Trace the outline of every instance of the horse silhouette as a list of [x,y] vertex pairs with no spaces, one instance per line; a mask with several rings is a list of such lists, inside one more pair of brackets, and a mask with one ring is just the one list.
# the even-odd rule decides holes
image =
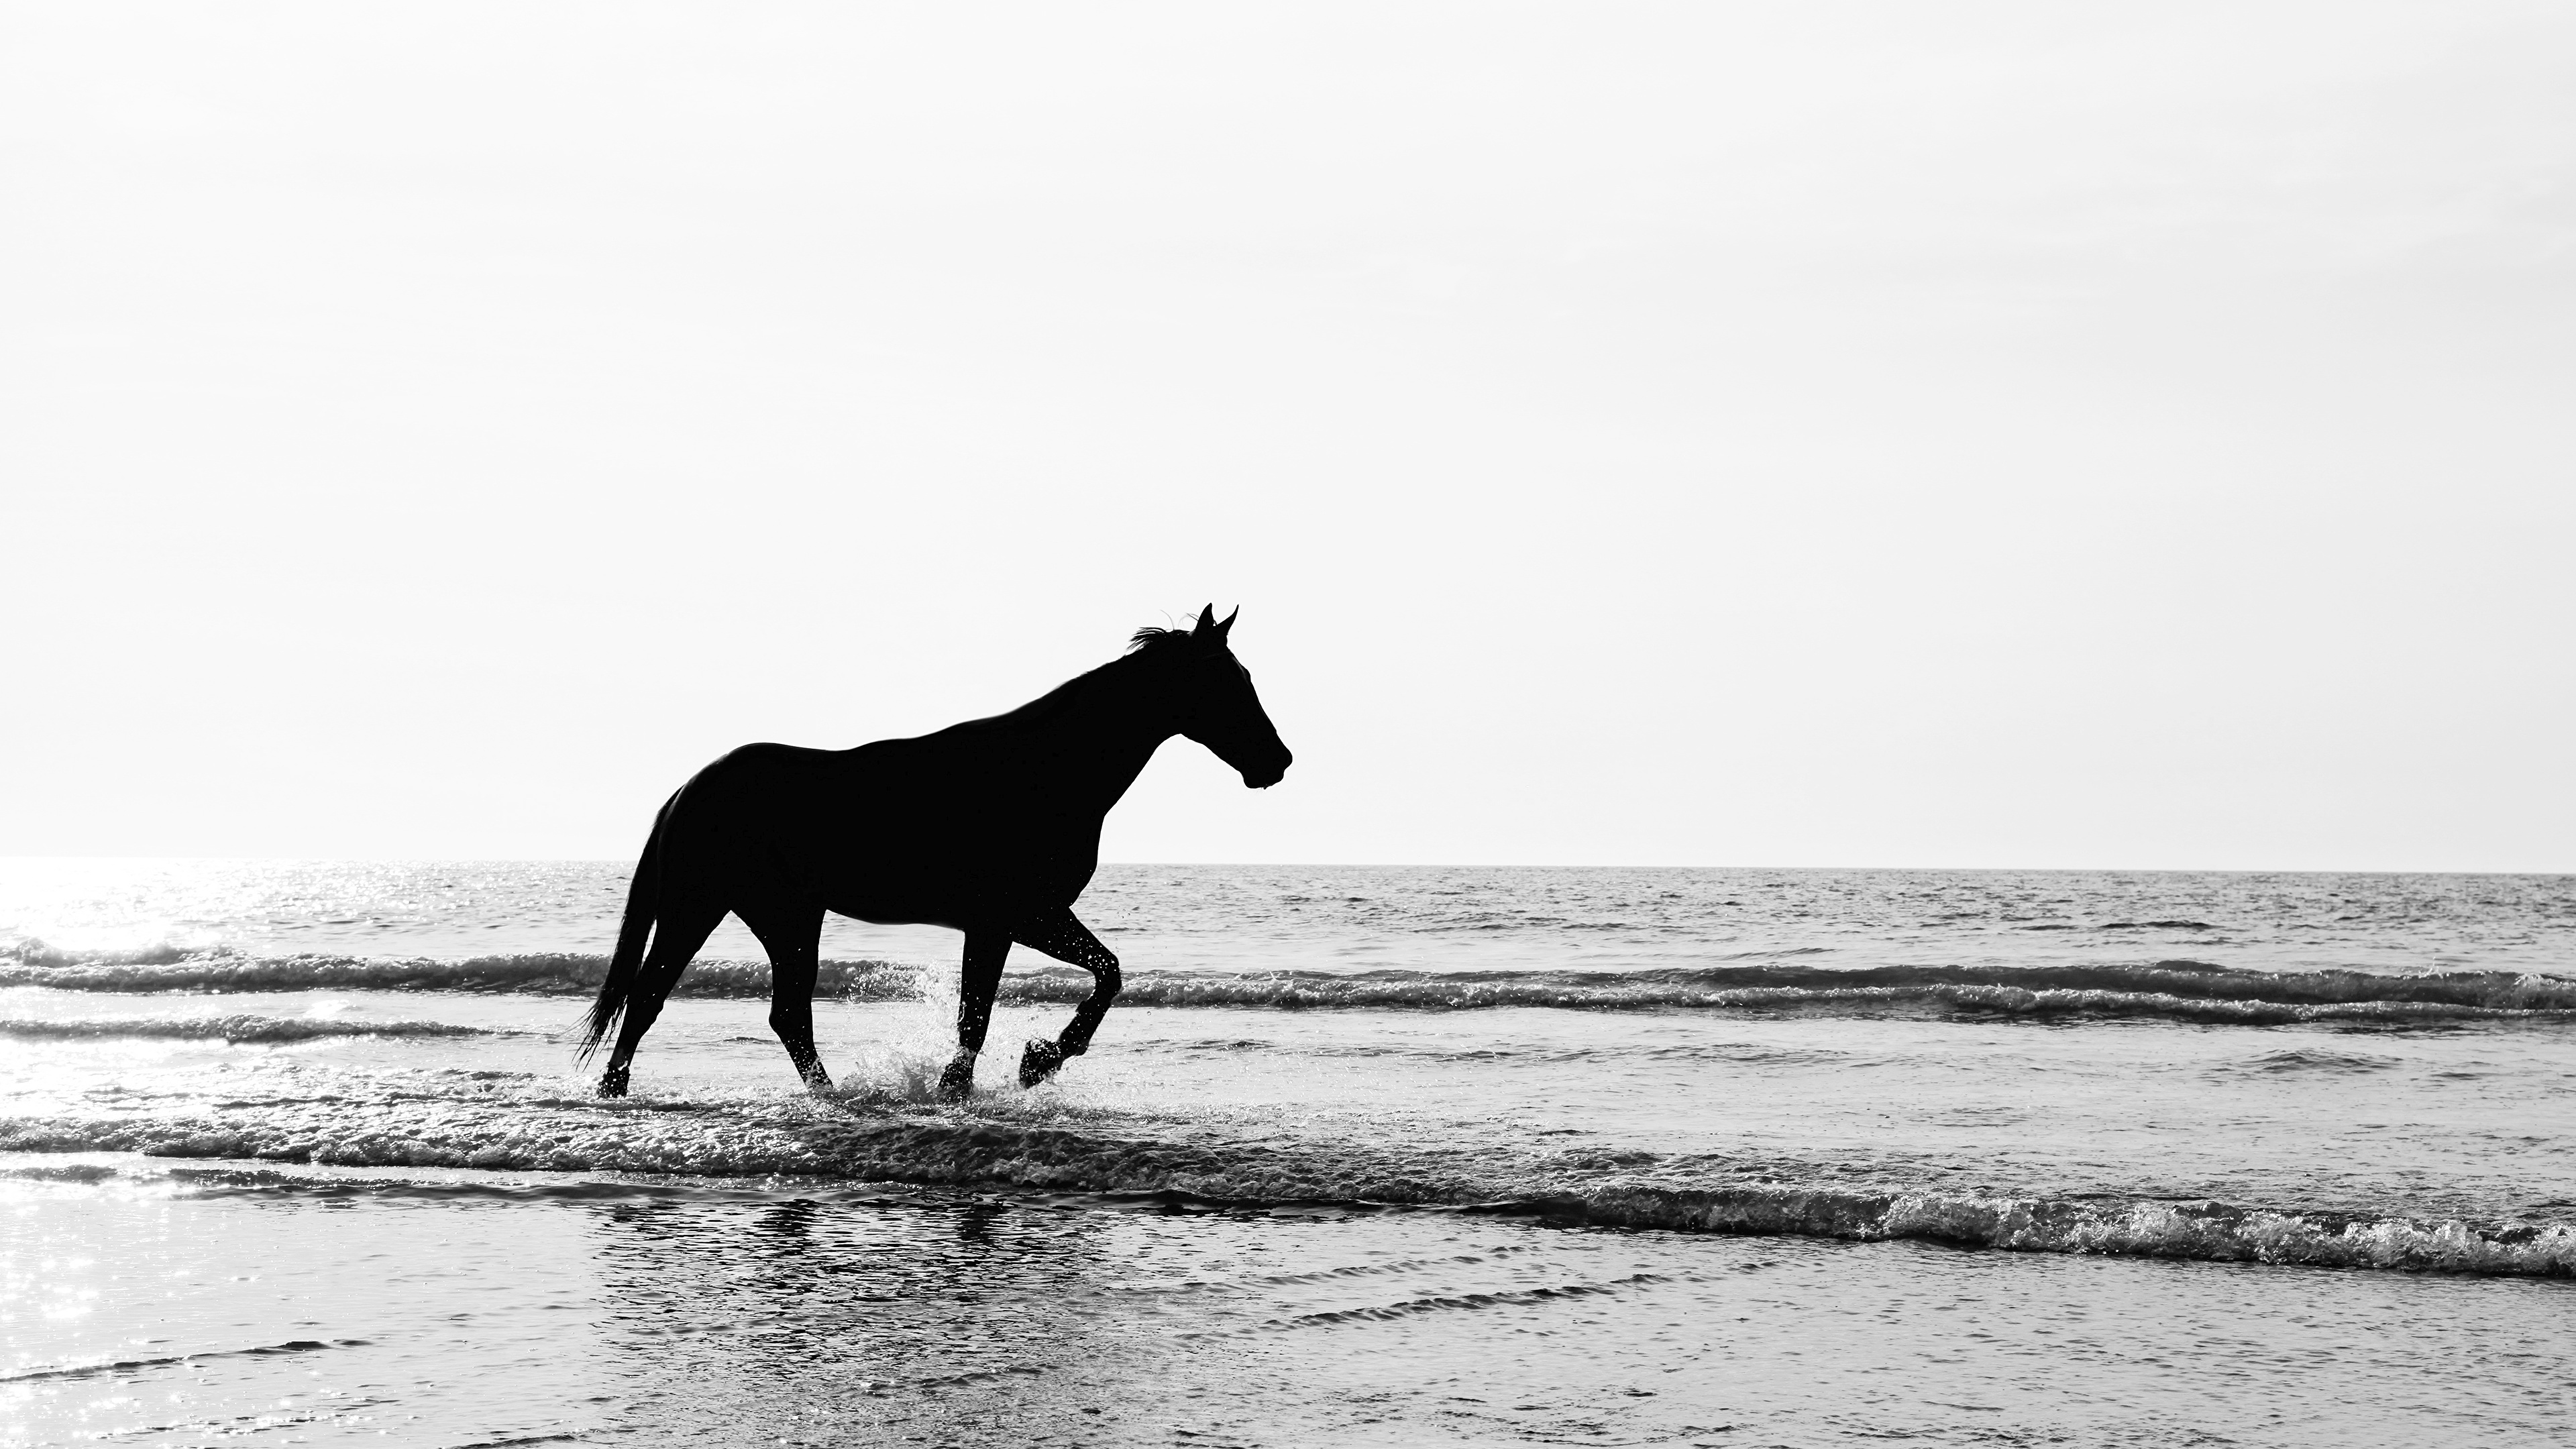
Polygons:
[[1034,1086],[1085,1050],[1121,985],[1118,960],[1071,911],[1095,872],[1102,821],[1164,741],[1178,733],[1209,748],[1257,789],[1279,782],[1292,760],[1227,640],[1237,612],[1219,623],[1208,607],[1189,630],[1139,629],[1126,654],[1011,712],[923,735],[831,751],[764,743],[740,747],[702,769],[663,805],[639,858],[608,975],[588,1015],[580,1055],[587,1062],[613,1027],[618,1038],[597,1088],[603,1098],[626,1094],[635,1051],[693,957],[729,911],[761,940],[774,972],[769,1022],[804,1081],[818,1090],[831,1085],[813,1041],[811,1002],[826,911],[881,924],[934,924],[965,933],[956,1055],[943,1072],[939,1090],[953,1100],[968,1094],[1006,956],[1014,941],[1092,973],[1095,986],[1055,1041],[1029,1041],[1019,1067],[1022,1086]]

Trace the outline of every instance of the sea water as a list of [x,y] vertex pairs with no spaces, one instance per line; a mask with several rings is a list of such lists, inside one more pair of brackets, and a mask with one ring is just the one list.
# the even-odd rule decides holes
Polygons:
[[1018,1041],[1057,1029],[1088,978],[1015,952],[977,1095],[952,1107],[932,1092],[954,1019],[955,935],[832,921],[816,1021],[834,1091],[806,1093],[765,1026],[767,967],[737,924],[720,931],[641,1051],[631,1099],[593,1099],[573,1046],[626,890],[614,863],[8,862],[0,879],[0,1442],[625,1443],[2540,1444],[2576,1436],[2576,877],[1107,866],[1079,910],[1126,963],[1127,991],[1089,1054],[1035,1092],[1012,1081]]

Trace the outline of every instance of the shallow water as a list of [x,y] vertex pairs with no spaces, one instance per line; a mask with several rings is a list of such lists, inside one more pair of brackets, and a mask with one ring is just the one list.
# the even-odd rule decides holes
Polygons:
[[[65,1437],[165,1438],[161,1426],[314,1442],[714,1442],[1806,1443],[1901,1437],[1936,1443],[2539,1443],[2576,1408],[2562,1372],[2568,1340],[2563,1285],[2386,1274],[2294,1274],[2235,1265],[1959,1253],[1921,1245],[1553,1230],[1524,1221],[1451,1213],[1181,1211],[1144,1202],[889,1192],[777,1183],[736,1190],[515,1184],[453,1173],[423,1179],[186,1170],[19,1191],[11,1271],[12,1348],[40,1317],[62,1362],[102,1366],[0,1384],[14,1422]],[[25,1213],[45,1193],[79,1194],[80,1219],[64,1213]]]
[[[937,1104],[955,937],[839,924],[817,1026],[837,1090],[804,1094],[766,1030],[756,950],[721,937],[646,1044],[631,1101],[591,1099],[567,1042],[624,893],[621,869],[581,864],[314,865],[35,862],[0,867],[0,1403],[20,1442],[188,1438],[836,1442],[845,1436],[952,1441],[1826,1443],[1900,1435],[1957,1443],[2548,1443],[2575,1421],[2562,1378],[2576,1245],[2576,882],[2563,878],[1112,868],[1084,909],[1128,963],[1131,997],[1060,1083],[1022,1093],[998,1061],[967,1105]],[[1052,1033],[1081,984],[1021,953],[993,1040]]]

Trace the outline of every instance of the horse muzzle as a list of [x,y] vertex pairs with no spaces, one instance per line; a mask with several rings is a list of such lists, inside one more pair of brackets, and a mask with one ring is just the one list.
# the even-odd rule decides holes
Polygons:
[[1275,762],[1241,770],[1243,781],[1248,788],[1264,789],[1281,782],[1294,756],[1284,750]]

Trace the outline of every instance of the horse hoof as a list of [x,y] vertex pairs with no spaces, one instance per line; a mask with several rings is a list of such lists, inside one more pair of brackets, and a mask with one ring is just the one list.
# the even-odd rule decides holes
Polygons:
[[951,1102],[963,1102],[972,1092],[974,1064],[972,1058],[963,1058],[951,1062],[942,1072],[937,1094],[944,1100]]
[[623,1098],[629,1093],[629,1074],[623,1070],[611,1070],[603,1075],[596,1088],[595,1096],[605,1099]]
[[1056,1043],[1040,1040],[1031,1040],[1026,1044],[1019,1070],[1019,1083],[1024,1088],[1032,1088],[1054,1074],[1063,1064],[1066,1056]]

